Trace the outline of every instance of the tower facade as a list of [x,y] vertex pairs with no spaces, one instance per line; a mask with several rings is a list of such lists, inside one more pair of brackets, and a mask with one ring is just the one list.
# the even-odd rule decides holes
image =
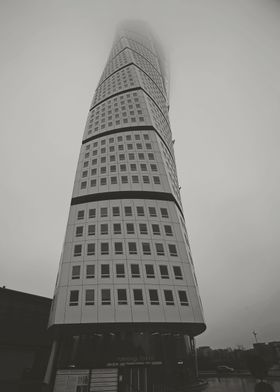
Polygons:
[[119,30],[90,107],[80,151],[65,238],[59,269],[49,324],[54,343],[47,373],[48,382],[52,382],[54,391],[67,391],[69,380],[76,385],[75,391],[103,391],[106,384],[107,391],[151,391],[160,386],[185,384],[195,377],[193,338],[205,330],[205,326],[180,195],[169,118],[168,74],[164,57],[158,43],[144,26],[126,24]]

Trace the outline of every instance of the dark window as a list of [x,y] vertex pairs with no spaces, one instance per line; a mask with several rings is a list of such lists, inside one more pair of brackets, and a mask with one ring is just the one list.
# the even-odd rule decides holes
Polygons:
[[152,305],[158,305],[159,303],[158,291],[155,289],[149,289],[150,303]]
[[95,235],[95,225],[89,225],[88,228],[88,235],[90,236],[91,235]]
[[81,256],[82,252],[82,245],[75,245],[74,248],[74,254],[75,258],[77,256]]
[[83,234],[83,226],[80,226],[76,227],[76,237],[81,237]]
[[117,278],[124,278],[125,276],[125,269],[124,264],[116,264],[116,274]]
[[137,211],[137,215],[140,216],[144,216],[144,207],[140,206],[136,207]]
[[117,223],[115,223],[114,225],[113,223],[114,234],[121,234],[121,224]]
[[139,224],[140,235],[141,234],[148,234],[147,225],[145,224]]
[[181,280],[183,279],[181,267],[179,266],[173,266],[173,268],[175,279]]
[[153,235],[160,235],[160,228],[158,224],[152,224]]
[[91,244],[87,244],[87,253],[88,257],[90,255],[95,255],[95,244],[93,243],[89,243]]
[[164,248],[162,243],[157,243],[155,244],[156,250],[157,255],[163,256],[164,254]]
[[168,245],[170,256],[178,256],[176,246],[177,245],[169,244]]
[[144,256],[145,255],[151,255],[151,252],[150,243],[142,243],[142,248]]
[[134,301],[135,305],[140,305],[144,304],[143,298],[143,294],[141,289],[134,289],[133,291],[134,297]]
[[108,233],[108,224],[101,224],[100,229],[101,236],[102,235],[107,235]]
[[85,293],[85,305],[94,305],[94,290],[92,289],[87,289]]
[[126,224],[127,230],[127,234],[134,234],[134,224],[132,223],[128,223]]
[[81,267],[79,266],[72,266],[72,279],[79,279],[80,277],[80,273]]
[[189,305],[186,291],[183,291],[180,290],[178,291],[180,303],[182,306],[187,306]]
[[108,211],[107,207],[102,207],[100,211],[101,218],[102,217],[107,217],[108,215]]
[[79,220],[84,219],[84,212],[86,211],[82,210],[79,210],[78,212],[77,219]]
[[156,217],[157,216],[156,209],[155,207],[149,207],[149,211],[150,217]]
[[131,264],[131,274],[132,278],[140,278],[140,269],[138,264]]
[[110,268],[109,264],[101,264],[101,278],[109,278],[110,276]]
[[108,255],[109,253],[109,243],[101,243],[101,255]]
[[145,267],[146,273],[146,277],[149,278],[155,278],[154,267],[152,264],[146,264]]
[[129,206],[125,207],[124,208],[125,212],[125,216],[132,216],[132,208]]
[[120,211],[119,207],[114,207],[112,208],[113,214],[113,216],[119,216],[120,215]]
[[101,295],[102,305],[110,305],[111,303],[111,296],[110,289],[102,289],[101,291]]
[[87,279],[91,278],[95,278],[95,266],[93,265],[87,265],[86,268],[86,277]]
[[126,289],[118,289],[117,292],[118,300],[118,304],[121,305],[126,305],[127,303],[127,294]]
[[128,242],[129,254],[137,254],[137,251],[136,242]]
[[89,217],[90,218],[95,218],[96,216],[96,209],[89,209],[89,215],[88,213]]
[[78,305],[79,297],[79,291],[77,290],[74,290],[70,291],[70,296],[69,305],[72,306],[76,306]]
[[123,246],[122,242],[117,242],[113,245],[115,245],[115,252],[116,256],[118,254],[123,254]]
[[173,236],[172,227],[169,225],[165,225],[164,227],[166,236]]
[[172,290],[164,290],[164,294],[166,305],[174,305],[174,301],[173,294]]
[[166,208],[160,208],[161,214],[163,218],[168,218],[168,212]]
[[165,265],[160,265],[159,267],[162,280],[163,279],[169,279],[168,267]]

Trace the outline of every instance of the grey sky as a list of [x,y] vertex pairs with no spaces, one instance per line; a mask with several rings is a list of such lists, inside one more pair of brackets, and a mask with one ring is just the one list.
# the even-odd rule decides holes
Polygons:
[[9,288],[52,297],[66,223],[80,144],[90,102],[109,53],[117,24],[125,18],[139,18],[148,21],[166,47],[170,58],[171,78],[170,115],[183,203],[208,329],[198,340],[198,344],[222,347],[240,345],[250,346],[253,341],[252,330],[256,329],[260,340],[280,340],[279,235],[279,182],[280,24],[280,2],[275,0],[206,0],[78,1],[2,0],[0,4],[0,42],[1,166],[1,247],[0,284]]

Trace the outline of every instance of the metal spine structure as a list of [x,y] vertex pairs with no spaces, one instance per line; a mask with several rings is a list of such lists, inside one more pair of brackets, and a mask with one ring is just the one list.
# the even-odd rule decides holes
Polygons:
[[[121,378],[126,388],[147,378],[147,363],[157,363],[153,369],[153,385],[159,385],[158,368],[163,369],[170,360],[186,364],[192,352],[193,337],[204,331],[205,327],[180,195],[169,117],[169,89],[168,72],[162,51],[147,27],[141,24],[127,23],[118,30],[115,41],[91,103],[82,142],[76,174],[64,244],[49,323],[56,347],[53,351],[52,358],[59,357],[55,370],[48,370],[58,377],[68,368],[83,369],[126,369]],[[136,377],[130,369],[128,357],[141,363]],[[170,338],[174,345],[183,345],[185,349],[174,354],[170,346]],[[92,343],[94,347],[90,354],[86,350]],[[54,391],[59,391],[57,377]],[[143,390],[149,391],[152,387],[147,384]],[[126,351],[130,343],[134,349]],[[117,388],[122,389],[119,380]],[[166,355],[169,349],[173,354]]]

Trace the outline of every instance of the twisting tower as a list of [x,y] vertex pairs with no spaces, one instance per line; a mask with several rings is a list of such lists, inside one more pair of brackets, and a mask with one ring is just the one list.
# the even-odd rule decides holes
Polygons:
[[124,25],[120,28],[91,104],[80,151],[64,244],[49,323],[53,338],[53,346],[45,381],[53,383],[53,391],[70,391],[152,391],[170,386],[182,386],[195,377],[193,337],[204,331],[205,327],[180,196],[169,118],[168,78],[165,60],[159,45],[145,26],[133,23]]

